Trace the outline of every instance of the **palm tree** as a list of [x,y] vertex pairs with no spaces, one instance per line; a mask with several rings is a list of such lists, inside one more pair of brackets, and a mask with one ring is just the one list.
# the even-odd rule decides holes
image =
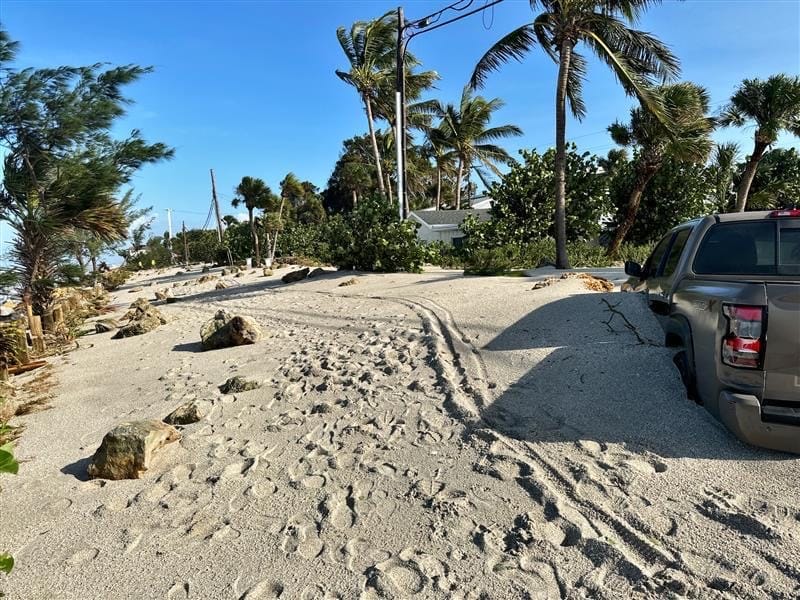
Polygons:
[[612,69],[628,94],[637,96],[642,105],[662,119],[666,119],[662,104],[653,88],[655,83],[668,81],[679,74],[678,61],[665,45],[651,34],[631,28],[648,6],[660,4],[660,0],[529,0],[533,9],[540,5],[543,10],[534,20],[501,38],[480,60],[476,66],[470,84],[473,88],[483,85],[489,73],[512,59],[521,60],[537,43],[558,66],[556,94],[556,145],[555,172],[557,268],[569,268],[566,250],[566,104],[568,99],[573,116],[580,120],[586,115],[586,107],[582,99],[582,89],[587,71],[587,59],[575,50],[579,41]]
[[737,193],[736,210],[740,212],[745,210],[751,185],[760,161],[769,148],[776,142],[781,132],[785,130],[796,136],[800,136],[800,77],[778,74],[770,77],[766,80],[754,79],[745,79],[730,99],[730,103],[722,110],[721,125],[742,127],[753,121],[756,127],[753,152],[748,159]]
[[436,189],[436,210],[440,210],[441,206],[442,186],[443,175],[447,174],[451,174],[455,171],[454,162],[455,155],[453,151],[448,148],[446,142],[446,135],[440,127],[432,127],[425,132],[426,140],[423,146],[423,153],[433,161],[437,174]]
[[463,89],[459,107],[449,104],[441,109],[442,119],[438,127],[441,131],[443,145],[451,149],[457,161],[456,180],[456,208],[461,209],[461,187],[465,172],[469,172],[476,163],[480,163],[496,174],[500,173],[496,163],[509,163],[512,159],[505,150],[492,142],[514,136],[522,135],[521,129],[513,125],[489,127],[492,114],[504,104],[499,98],[488,100],[480,96],[473,96],[468,86]]
[[273,195],[270,189],[262,179],[248,176],[244,176],[239,184],[235,189],[235,196],[232,202],[233,207],[238,207],[243,203],[248,212],[248,217],[254,248],[254,252],[257,266],[261,264],[260,243],[255,221],[254,213],[255,209],[264,210],[268,208]]
[[380,90],[391,75],[394,59],[392,55],[395,42],[395,32],[388,14],[383,17],[372,21],[357,21],[351,27],[349,32],[342,25],[336,30],[339,43],[351,66],[348,71],[336,70],[336,74],[341,80],[355,88],[364,104],[375,163],[379,188],[382,195],[386,194],[374,124],[375,115],[373,109]]
[[730,198],[734,187],[733,183],[737,170],[737,161],[739,153],[739,147],[737,143],[730,142],[717,145],[709,170],[714,184],[713,199],[713,210],[716,212],[725,212],[729,209],[730,203]]
[[608,255],[615,255],[635,221],[642,195],[648,183],[661,167],[665,158],[671,156],[681,161],[694,162],[705,162],[713,146],[711,135],[715,124],[714,120],[706,115],[709,107],[709,95],[705,89],[692,83],[685,82],[660,87],[657,91],[662,98],[671,128],[668,127],[652,113],[639,106],[631,110],[631,121],[627,124],[615,123],[608,128],[612,138],[618,145],[636,148],[634,164],[635,177],[624,219],[618,226],[613,239],[607,250]]

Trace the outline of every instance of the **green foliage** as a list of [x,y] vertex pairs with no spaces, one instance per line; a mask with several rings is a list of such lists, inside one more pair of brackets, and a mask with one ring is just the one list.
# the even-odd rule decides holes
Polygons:
[[154,236],[149,239],[138,252],[129,254],[126,260],[126,267],[131,270],[136,271],[141,269],[158,268],[162,268],[170,265],[170,252],[167,247],[165,239],[159,236]]
[[[639,212],[634,225],[627,237],[628,241],[637,244],[648,244],[658,240],[666,231],[679,224],[707,213],[710,208],[707,203],[713,197],[715,186],[712,176],[704,166],[682,162],[670,157],[664,160],[663,165],[650,181],[642,195]],[[635,163],[630,163],[619,172],[612,182],[610,192],[611,201],[616,208],[616,216],[610,225],[612,229],[623,220],[636,174]]]
[[[499,242],[505,243],[516,242],[521,243],[544,237],[554,237],[555,190],[555,149],[550,149],[541,155],[534,150],[521,150],[523,163],[515,162],[509,172],[490,190],[494,201],[492,212],[493,219],[490,228],[496,228],[494,234]],[[593,239],[600,233],[600,217],[608,211],[608,177],[599,172],[599,158],[588,153],[579,154],[574,144],[569,146],[567,154],[567,187],[569,191],[567,207],[567,240],[572,241]]]
[[[0,192],[0,215],[16,233],[10,256],[20,274],[24,293],[31,296],[37,313],[45,310],[51,295],[57,270],[62,258],[70,250],[69,239],[76,230],[86,231],[106,242],[123,239],[129,226],[123,201],[116,197],[120,187],[128,183],[141,166],[171,157],[173,151],[160,143],[147,144],[136,129],[126,139],[114,140],[109,133],[130,102],[123,94],[123,89],[151,70],[133,65],[106,69],[101,62],[91,66],[17,70],[5,67],[0,72],[0,142],[6,149],[3,168],[3,188]],[[14,53],[4,32],[3,59],[10,62]]]
[[[13,455],[13,446],[9,443],[0,447],[0,473],[13,474],[17,474],[19,466]],[[5,572],[6,574],[10,573],[14,565],[14,559],[9,553],[0,553],[0,571]]]
[[425,259],[425,250],[423,244],[416,238],[416,224],[407,221],[399,222],[393,206],[378,198],[369,198],[360,202],[356,209],[344,216],[338,215],[328,221],[326,235],[330,249],[331,263],[340,268],[384,272],[419,272]]
[[123,268],[118,268],[102,273],[100,279],[102,286],[109,292],[117,289],[125,283],[132,275],[131,271]]
[[[220,251],[223,247],[218,240],[218,235],[216,230],[191,229],[193,230],[187,230],[185,237],[188,248],[189,262],[207,262],[212,263],[217,262],[220,256]],[[173,249],[175,253],[177,262],[184,263],[184,236],[183,232],[179,232],[175,236],[173,243]]]
[[330,262],[331,258],[329,242],[326,234],[330,229],[323,224],[312,224],[294,223],[287,226],[282,232],[278,242],[278,248],[276,254],[280,256],[298,256],[313,257],[324,263]]
[[426,255],[425,258],[425,263],[449,269],[454,269],[463,268],[464,264],[465,252],[461,249],[455,247],[451,244],[440,241],[428,242],[424,247]]
[[19,466],[13,455],[13,447],[10,443],[0,446],[0,473],[17,474]]
[[[761,160],[750,188],[747,206],[748,210],[763,210],[786,207],[800,202],[800,154],[795,148],[779,149],[770,150]],[[734,179],[737,185],[742,176],[740,176]],[[744,171],[744,163],[739,168]]]

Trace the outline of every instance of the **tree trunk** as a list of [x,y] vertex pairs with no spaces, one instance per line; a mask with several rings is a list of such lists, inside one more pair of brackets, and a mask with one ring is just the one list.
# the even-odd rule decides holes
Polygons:
[[250,227],[251,231],[251,235],[253,239],[254,249],[254,253],[256,262],[255,266],[260,266],[261,262],[260,253],[260,243],[256,227],[253,213],[253,209],[248,209]]
[[566,99],[569,69],[571,60],[572,46],[570,41],[566,40],[561,45],[557,86],[556,103],[556,116],[555,195],[556,208],[555,212],[556,252],[556,269],[566,269],[570,268],[566,247],[566,107]]
[[437,183],[436,206],[436,211],[440,210],[441,204],[441,198],[442,176],[442,171],[441,167],[437,167]]
[[653,165],[647,165],[637,169],[637,173],[632,190],[630,194],[625,216],[623,222],[618,226],[613,239],[607,250],[607,255],[612,256],[616,254],[635,222],[641,200],[642,195],[647,185],[658,170],[659,166]]
[[353,209],[355,209],[357,206],[358,200],[358,196],[356,190],[352,190],[353,205]]
[[377,172],[377,177],[379,188],[381,195],[385,196],[386,192],[383,179],[383,174],[381,164],[381,160],[374,128],[373,117],[371,102],[368,97],[364,97],[364,101],[367,114],[369,131]]
[[736,212],[744,212],[745,210],[750,189],[760,161],[764,154],[768,145],[756,138],[753,154],[749,158],[740,183],[737,193]]
[[93,253],[90,258],[92,266],[92,271],[94,282],[95,286],[96,285],[98,281],[97,258]]
[[459,157],[456,187],[456,209],[460,210],[461,206],[461,187],[463,176],[463,162],[461,157]]
[[386,187],[388,191],[388,199],[391,205],[394,201],[393,198],[393,193],[391,183],[391,181],[388,172],[386,175]]
[[284,199],[282,198],[280,203],[278,216],[277,227],[273,237],[271,247],[267,249],[269,252],[269,256],[270,268],[274,262],[274,258],[276,253],[277,245],[277,241],[279,233],[282,220],[282,213],[284,205]]

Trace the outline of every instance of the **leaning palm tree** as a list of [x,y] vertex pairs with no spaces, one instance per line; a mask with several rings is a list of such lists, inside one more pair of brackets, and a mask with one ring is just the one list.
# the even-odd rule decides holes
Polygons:
[[470,85],[477,87],[484,84],[489,72],[497,69],[511,59],[521,60],[537,43],[558,66],[556,94],[556,138],[555,177],[557,268],[569,268],[566,250],[566,104],[568,99],[573,116],[581,120],[587,112],[582,97],[582,88],[587,72],[586,56],[575,51],[579,41],[612,69],[628,94],[637,96],[644,107],[663,119],[667,119],[662,103],[653,88],[656,83],[668,81],[678,75],[678,61],[665,45],[650,34],[630,27],[650,5],[660,4],[660,0],[529,0],[533,10],[540,6],[543,10],[533,21],[511,32],[501,39],[478,61]]
[[635,176],[624,218],[617,228],[613,239],[607,250],[608,255],[615,254],[634,224],[643,192],[651,179],[660,169],[667,156],[689,162],[705,162],[714,145],[710,137],[716,123],[707,114],[709,106],[709,96],[705,89],[692,83],[685,82],[660,87],[657,91],[662,97],[671,127],[667,127],[652,113],[640,107],[631,110],[631,121],[627,124],[615,123],[608,128],[613,140],[620,145],[634,148],[636,157],[634,161]]
[[232,202],[233,207],[237,207],[243,204],[248,212],[248,217],[254,248],[254,252],[257,266],[261,264],[260,243],[255,221],[254,211],[258,209],[261,210],[268,208],[273,195],[270,189],[262,179],[248,176],[244,176],[239,184],[235,189],[235,196]]
[[722,112],[721,124],[742,127],[752,121],[756,126],[753,152],[748,159],[737,193],[736,211],[745,211],[749,191],[762,157],[777,140],[781,132],[785,130],[800,138],[800,77],[778,74],[770,77],[766,80],[754,79],[745,79]]
[[489,126],[492,114],[505,104],[498,98],[488,100],[480,96],[473,96],[469,87],[464,87],[459,105],[448,104],[441,109],[442,119],[438,127],[441,132],[441,143],[451,149],[457,161],[456,180],[456,208],[461,209],[461,187],[465,173],[469,173],[478,162],[499,176],[500,173],[496,163],[509,163],[512,159],[504,149],[498,146],[493,142],[509,137],[522,135],[522,130],[515,125]]
[[374,123],[375,118],[374,106],[380,90],[391,76],[393,63],[393,50],[395,46],[395,32],[388,14],[381,18],[371,21],[359,21],[354,23],[348,32],[346,28],[340,26],[337,30],[337,37],[350,65],[347,71],[337,70],[336,74],[341,80],[355,88],[364,104],[375,163],[380,194],[385,195],[385,187]]

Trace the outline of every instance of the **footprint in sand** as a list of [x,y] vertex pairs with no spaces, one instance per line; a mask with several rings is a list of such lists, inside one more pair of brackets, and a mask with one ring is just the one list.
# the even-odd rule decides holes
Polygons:
[[99,550],[95,548],[86,548],[79,550],[66,559],[65,563],[70,566],[77,566],[94,560],[99,555]]
[[351,528],[354,524],[356,519],[356,515],[353,509],[354,504],[354,500],[352,496],[352,487],[345,490],[339,490],[328,495],[321,507],[321,511],[325,520],[338,530],[345,530]]
[[303,515],[298,515],[289,519],[282,532],[283,536],[283,540],[281,544],[282,549],[288,554],[292,554],[296,553],[305,559],[310,560],[322,553],[324,545],[317,535],[316,524]]
[[404,598],[420,593],[425,589],[428,579],[416,563],[412,561],[403,560],[397,557],[393,557],[366,570],[366,590],[371,588],[381,595]]
[[264,580],[254,585],[241,595],[238,600],[268,600],[281,598],[284,591],[284,587],[281,583]]

